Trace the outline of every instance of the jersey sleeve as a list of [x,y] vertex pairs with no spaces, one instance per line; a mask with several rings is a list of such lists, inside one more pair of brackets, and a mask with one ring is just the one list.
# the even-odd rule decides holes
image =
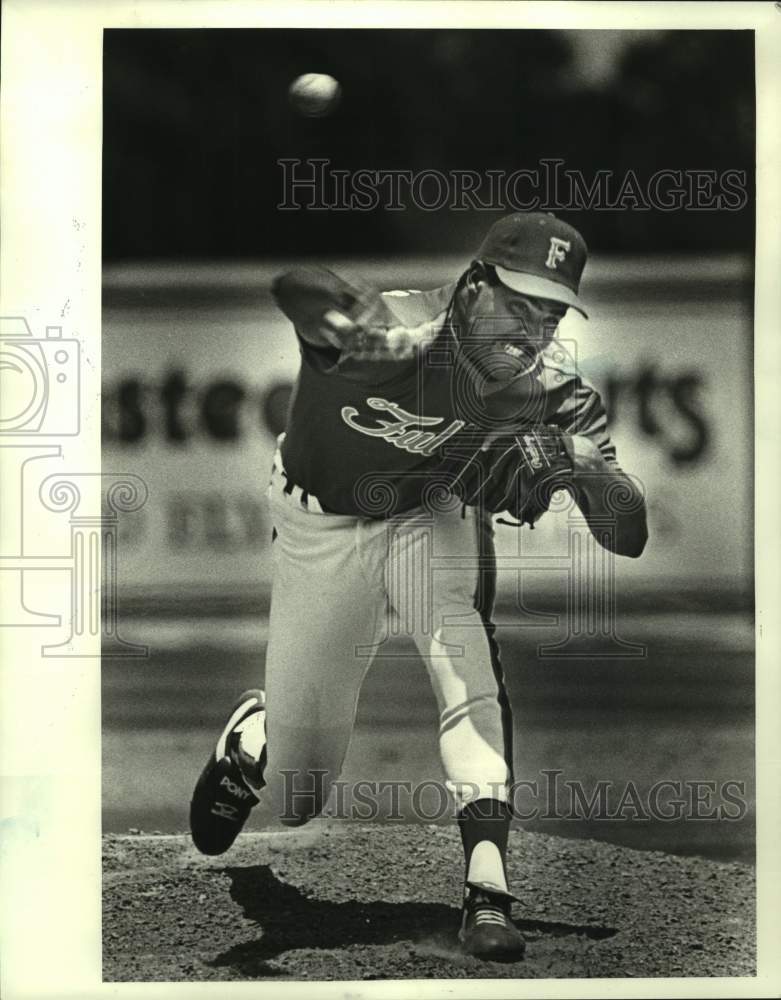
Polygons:
[[608,433],[608,420],[606,411],[600,395],[592,385],[578,375],[573,380],[569,394],[560,405],[554,415],[554,420],[566,433],[583,435],[591,439],[611,467],[620,470],[614,445]]
[[543,381],[550,394],[552,408],[545,419],[560,427],[565,433],[582,435],[591,439],[609,465],[617,471],[621,471],[617,459],[616,450],[608,432],[608,416],[599,392],[580,372],[566,350],[556,342],[543,356],[544,364]]
[[317,346],[316,341],[321,338],[317,332],[323,315],[327,310],[336,308],[347,312],[354,305],[354,298],[346,293],[344,282],[329,270],[319,267],[298,267],[277,277],[272,284],[272,294],[279,308],[292,323],[296,333],[303,358],[319,373],[328,374],[337,370],[341,352],[335,346]]

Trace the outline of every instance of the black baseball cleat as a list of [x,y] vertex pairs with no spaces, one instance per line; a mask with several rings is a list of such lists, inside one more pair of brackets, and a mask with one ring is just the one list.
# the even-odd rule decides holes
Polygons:
[[[195,787],[190,806],[190,826],[193,842],[200,852],[207,855],[220,855],[229,849],[243,827],[252,809],[259,801],[257,792],[264,786],[263,771],[266,759],[265,736],[265,696],[261,690],[251,690],[244,693],[235,704],[215,748],[201,774]],[[240,744],[242,731],[246,731],[257,751],[257,757],[250,757]],[[251,776],[252,788],[248,783],[245,774]]]
[[506,962],[519,961],[524,957],[525,940],[510,918],[511,905],[515,897],[508,893],[491,891],[478,885],[468,885],[465,895],[459,941],[464,952],[481,959]]

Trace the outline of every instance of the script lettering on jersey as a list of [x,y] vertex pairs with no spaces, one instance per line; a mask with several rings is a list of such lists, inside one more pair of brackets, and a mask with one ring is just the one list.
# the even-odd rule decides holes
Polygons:
[[395,447],[413,454],[433,455],[440,446],[462,428],[466,422],[455,419],[449,426],[438,432],[424,431],[420,427],[437,427],[443,423],[444,418],[423,416],[406,411],[397,404],[381,398],[373,397],[367,399],[367,403],[372,409],[388,413],[392,419],[376,418],[375,426],[365,426],[357,421],[358,411],[355,407],[347,406],[342,408],[341,415],[347,425],[363,434],[384,439]]

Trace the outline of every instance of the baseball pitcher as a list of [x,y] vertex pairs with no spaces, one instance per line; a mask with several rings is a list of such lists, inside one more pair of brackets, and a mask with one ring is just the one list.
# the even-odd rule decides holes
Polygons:
[[[506,216],[492,226],[469,267],[452,284],[430,291],[374,292],[359,281],[316,267],[281,274],[272,288],[276,301],[295,328],[302,360],[285,433],[280,438],[269,485],[274,570],[264,691],[248,691],[238,700],[195,787],[190,812],[193,841],[205,854],[220,854],[230,848],[252,809],[290,825],[302,824],[321,813],[347,753],[361,683],[386,632],[389,614],[401,618],[426,666],[438,705],[440,759],[456,805],[465,858],[461,944],[466,952],[489,959],[518,960],[525,941],[509,916],[514,897],[505,877],[513,775],[512,723],[492,617],[496,577],[493,541],[495,520],[534,527],[556,489],[569,489],[600,544],[621,556],[638,557],[647,539],[644,499],[634,481],[619,468],[599,395],[565,360],[554,334],[568,307],[585,314],[578,292],[588,250],[578,231],[548,213],[525,213]],[[619,507],[609,501],[618,489],[623,497]]]

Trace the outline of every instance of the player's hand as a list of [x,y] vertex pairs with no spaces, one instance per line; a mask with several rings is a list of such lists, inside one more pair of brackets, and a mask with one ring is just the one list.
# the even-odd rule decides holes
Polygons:
[[436,331],[435,324],[429,323],[412,328],[400,325],[385,326],[376,321],[375,309],[368,309],[357,321],[337,310],[331,309],[323,315],[319,329],[322,336],[333,346],[341,350],[343,358],[351,357],[361,360],[382,360],[401,361],[411,359],[433,341]]
[[302,338],[315,347],[330,347],[339,351],[342,359],[351,358],[363,361],[394,361],[407,360],[424,351],[436,338],[438,328],[434,319],[415,327],[399,326],[397,318],[378,292],[359,279],[340,277],[324,268],[304,267],[279,275],[272,284],[272,293],[279,307],[291,320]]
[[360,326],[348,316],[335,309],[330,309],[323,316],[319,328],[320,334],[334,347],[340,350],[344,349],[350,342],[358,337],[360,330]]

